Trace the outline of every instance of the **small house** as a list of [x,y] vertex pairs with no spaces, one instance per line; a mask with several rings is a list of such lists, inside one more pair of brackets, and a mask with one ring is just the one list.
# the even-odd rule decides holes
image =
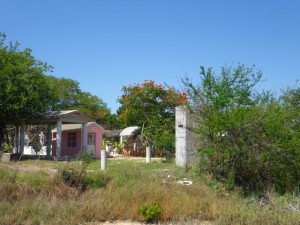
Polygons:
[[[85,125],[79,124],[63,124],[62,127],[61,153],[61,156],[68,156],[73,157],[77,155],[84,147],[86,151],[94,154],[96,158],[100,158],[101,154],[102,146],[102,138],[104,131],[105,131],[103,127],[99,125],[95,122],[89,122]],[[56,156],[57,130],[56,128],[52,130],[52,154]],[[87,136],[86,143],[83,143],[82,137]],[[82,132],[86,132],[86,135],[82,135]]]

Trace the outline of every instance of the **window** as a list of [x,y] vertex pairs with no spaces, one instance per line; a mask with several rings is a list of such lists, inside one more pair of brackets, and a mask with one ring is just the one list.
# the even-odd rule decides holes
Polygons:
[[95,145],[95,133],[88,133],[88,145]]
[[76,133],[68,133],[68,147],[76,147]]

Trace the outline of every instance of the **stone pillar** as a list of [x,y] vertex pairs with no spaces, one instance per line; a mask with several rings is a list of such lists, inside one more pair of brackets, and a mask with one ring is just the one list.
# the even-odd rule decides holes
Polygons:
[[25,134],[25,126],[24,122],[21,123],[20,132],[20,149],[19,153],[22,154],[23,154],[24,150],[24,146]]
[[86,124],[82,124],[82,134],[81,132],[82,138],[82,146],[81,150],[83,151],[87,151],[87,128]]
[[20,133],[19,125],[16,125],[15,130],[15,152],[13,153],[19,153],[19,149],[20,139],[20,135],[19,131]]
[[146,163],[151,163],[151,147],[146,147]]
[[50,154],[52,141],[51,126],[49,123],[47,126],[47,148],[46,152],[47,158],[50,158]]
[[60,121],[57,121],[57,134],[56,139],[57,143],[56,150],[56,156],[59,158],[61,156],[61,152],[62,136],[62,121],[58,120]]
[[197,163],[199,159],[198,150],[200,146],[200,141],[199,136],[192,130],[198,125],[195,119],[195,115],[189,111],[189,109],[184,106],[178,106],[175,110],[175,130],[176,146],[175,161],[177,166],[182,167],[186,167],[187,165]]
[[107,155],[106,150],[101,150],[101,170],[106,170],[107,165],[106,161]]

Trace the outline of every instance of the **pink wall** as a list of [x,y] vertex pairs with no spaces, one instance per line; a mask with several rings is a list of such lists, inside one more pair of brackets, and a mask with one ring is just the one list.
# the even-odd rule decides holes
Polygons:
[[94,151],[95,149],[96,158],[100,158],[101,154],[102,146],[102,129],[95,123],[90,123],[87,127],[87,133],[95,133],[96,137],[95,142],[95,147]]
[[[81,134],[81,130],[70,130],[66,131],[62,131],[62,145],[61,156],[75,156],[80,152],[82,144],[81,142],[82,138]],[[88,123],[86,131],[87,131],[87,135],[88,137],[88,133],[95,133],[95,146],[89,146],[91,150],[95,150],[95,152],[96,158],[100,158],[101,154],[102,146],[102,134],[103,136],[102,130],[98,124],[94,123]],[[76,131],[76,147],[68,147],[68,133],[75,133]],[[55,156],[56,154],[56,132],[52,133],[52,155]],[[88,142],[86,145],[88,146]]]

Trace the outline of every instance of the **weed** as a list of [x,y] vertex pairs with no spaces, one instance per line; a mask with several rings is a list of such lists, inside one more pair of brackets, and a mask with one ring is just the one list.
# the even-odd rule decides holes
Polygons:
[[84,166],[80,165],[70,165],[72,164],[69,165],[59,169],[58,171],[62,179],[68,186],[73,187],[79,190],[80,192],[85,190],[87,186],[86,177],[86,170]]
[[159,202],[155,202],[149,205],[145,205],[141,206],[140,211],[141,215],[142,214],[144,221],[151,222],[156,222],[160,220],[161,218],[162,209],[160,204]]

